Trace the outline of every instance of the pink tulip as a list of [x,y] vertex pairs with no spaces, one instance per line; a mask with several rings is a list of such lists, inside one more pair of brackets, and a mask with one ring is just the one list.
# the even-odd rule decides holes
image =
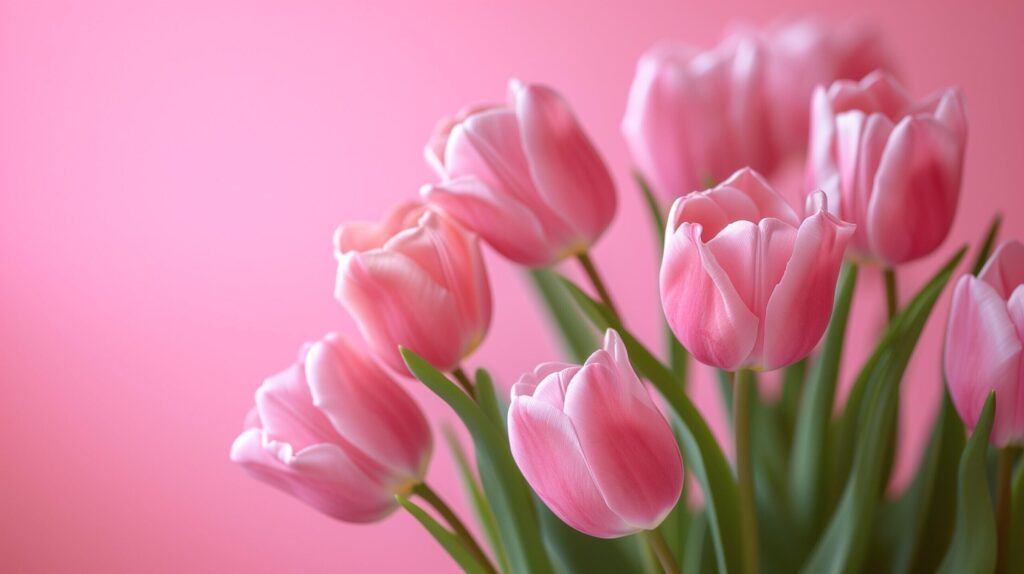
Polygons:
[[966,120],[959,90],[947,89],[919,102],[912,101],[896,81],[884,73],[872,73],[860,82],[838,81],[829,88],[818,87],[813,97],[809,155],[807,167],[807,189],[824,189],[830,209],[841,218],[858,224],[852,244],[858,255],[881,260],[891,266],[928,255],[938,247],[948,234],[958,203],[966,133]]
[[686,46],[667,44],[654,47],[640,59],[630,92],[622,129],[636,166],[656,191],[664,197],[677,197],[722,181],[736,170],[748,165],[767,173],[776,167],[778,155],[771,142],[770,127],[764,96],[764,52],[758,41],[745,36],[735,36],[712,51],[701,52]]
[[303,348],[297,364],[265,381],[256,394],[256,406],[247,419],[247,429],[233,442],[231,460],[239,464],[254,477],[285,491],[337,520],[362,523],[380,520],[396,508],[395,494],[408,494],[424,477],[432,450],[431,431],[422,413],[410,396],[367,355],[353,347],[346,339],[333,335]]
[[382,223],[348,223],[339,227],[335,235],[335,249],[339,263],[335,296],[350,314],[378,357],[402,373],[406,368],[399,352],[400,345],[413,350],[440,370],[452,370],[482,342],[491,318],[490,286],[476,236],[467,232],[445,215],[419,203],[408,203],[398,207]]
[[681,457],[671,429],[631,367],[622,341],[614,330],[607,330],[603,349],[595,351],[583,366],[554,363],[543,364],[521,378],[513,387],[508,423],[512,454],[527,481],[552,511],[573,528],[596,537],[613,538],[656,527],[675,505],[681,493],[683,474]]
[[510,103],[504,106],[476,107],[441,123],[425,150],[427,159],[443,179],[441,185],[424,187],[423,196],[479,235],[506,258],[524,265],[543,266],[583,252],[601,236],[613,218],[616,208],[616,196],[613,181],[603,161],[562,97],[548,87],[512,81],[510,85]]
[[850,26],[830,27],[817,20],[808,18],[791,22],[766,31],[763,36],[766,48],[766,89],[773,122],[772,131],[780,153],[803,156],[806,152],[809,124],[809,110],[813,92],[818,85],[828,85],[839,79],[859,80],[876,69],[892,69],[889,59],[875,33],[867,28]]
[[675,201],[669,216],[660,279],[663,310],[674,333],[685,348],[701,362],[730,371],[745,368],[773,370],[805,358],[819,341],[829,321],[839,269],[854,227],[835,218],[825,210],[823,193],[814,197],[820,203],[818,211],[802,221],[789,205],[756,172],[743,168],[722,184],[708,191],[692,193]]
[[977,278],[968,274],[960,278],[955,288],[947,328],[944,358],[944,371],[952,400],[965,425],[974,429],[990,391],[996,393],[996,409],[991,442],[998,447],[1024,443],[1024,330],[1024,245],[1016,241],[1004,243],[995,253]]

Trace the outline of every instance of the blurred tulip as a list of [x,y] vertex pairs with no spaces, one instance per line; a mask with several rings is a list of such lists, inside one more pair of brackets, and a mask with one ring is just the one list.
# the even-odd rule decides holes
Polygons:
[[813,100],[806,189],[823,189],[828,197],[828,204],[833,213],[858,225],[852,245],[859,256],[879,259],[888,265],[896,265],[928,255],[938,247],[948,234],[958,204],[966,133],[966,120],[959,90],[947,89],[919,102],[913,102],[894,79],[883,73],[873,73],[859,82],[841,81],[816,89]]
[[701,362],[730,371],[745,368],[773,370],[798,361],[810,353],[823,334],[830,317],[839,270],[854,227],[826,212],[823,193],[815,197],[820,203],[818,211],[802,221],[792,209],[754,170],[742,169],[716,188],[683,196],[675,202],[669,215],[660,279],[662,303],[669,324],[682,345]]
[[381,520],[396,508],[395,494],[408,494],[424,477],[432,450],[431,430],[416,403],[372,359],[345,340],[332,334],[304,348],[296,365],[266,380],[256,393],[256,406],[247,419],[247,429],[233,442],[231,460],[243,466],[254,477],[287,492],[332,517],[342,521],[363,523]]
[[335,296],[355,320],[364,337],[378,356],[399,372],[407,372],[399,350],[400,344],[414,351],[440,370],[452,370],[483,341],[491,320],[491,297],[488,279],[476,236],[467,232],[446,216],[420,203],[408,203],[398,207],[382,223],[349,223],[341,225],[335,233],[335,249],[339,263]]
[[542,364],[532,373],[523,375],[513,387],[508,423],[512,454],[528,482],[552,511],[573,528],[595,537],[612,538],[655,528],[675,505],[681,493],[683,474],[681,457],[671,429],[633,370],[620,337],[614,330],[608,330],[602,349],[598,350],[581,366],[553,363]]
[[813,92],[818,85],[828,85],[837,80],[844,79],[857,81],[875,70],[892,70],[889,58],[876,34],[870,28],[851,26],[828,26],[812,17],[787,23],[768,30],[763,35],[766,48],[766,88],[771,114],[773,135],[780,153],[803,156],[807,150],[809,123],[809,110]]
[[686,46],[666,44],[651,49],[640,59],[629,95],[622,130],[636,166],[658,194],[664,197],[677,197],[722,181],[740,167],[749,166],[768,173],[775,168],[779,156],[772,144],[764,90],[764,52],[759,42],[747,36],[735,36],[712,51],[702,52]]
[[963,421],[971,430],[975,427],[989,393],[994,392],[996,396],[996,410],[991,442],[999,447],[1024,443],[1024,376],[1022,354],[1024,338],[1024,245],[1015,240],[1004,244],[997,250],[977,278],[967,273],[956,284],[947,325],[944,359],[944,369],[950,396]]
[[444,180],[440,185],[424,187],[423,196],[478,234],[503,256],[517,263],[532,266],[545,266],[585,251],[601,236],[613,218],[616,208],[616,195],[613,182],[605,164],[561,96],[547,87],[513,81],[510,85],[510,103],[504,106],[478,107],[465,111],[455,118],[442,121],[425,150],[426,158]]

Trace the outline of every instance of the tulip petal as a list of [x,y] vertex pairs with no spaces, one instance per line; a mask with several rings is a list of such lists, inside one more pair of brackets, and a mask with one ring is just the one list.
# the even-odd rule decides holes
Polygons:
[[335,296],[353,317],[365,339],[372,345],[375,353],[400,373],[407,370],[398,349],[400,345],[410,348],[440,370],[449,370],[455,367],[461,359],[462,349],[454,345],[446,338],[438,336],[436,317],[455,317],[457,307],[451,293],[438,284],[412,260],[402,254],[383,250],[374,250],[364,253],[349,252],[340,258]]
[[650,400],[637,400],[634,387],[641,387],[635,375],[624,379],[611,367],[598,363],[589,363],[578,373],[568,391],[565,402],[565,413],[572,422],[582,447],[584,457],[592,471],[592,475],[609,507],[627,522],[638,528],[649,529],[656,527],[674,506],[682,489],[682,464],[677,445],[669,425]]
[[[944,359],[944,370],[952,400],[964,422],[971,428],[976,424],[988,394],[995,390],[1000,396],[1003,390],[1018,385],[1022,345],[1008,311],[1006,303],[990,284],[966,274],[958,282],[954,291],[947,329]],[[993,441],[1004,440],[1009,426],[999,419],[996,424],[999,431],[993,435]],[[1003,411],[999,406],[1001,397],[997,395],[997,413]]]
[[254,477],[296,497],[331,517],[348,522],[367,523],[382,519],[396,508],[391,486],[365,473],[344,451],[332,444],[312,445],[293,454],[291,445],[271,440],[265,432],[258,429],[249,429],[241,434],[232,445],[231,460],[239,464]]
[[[867,221],[868,208],[874,191],[875,175],[894,125],[886,116],[876,113],[868,115],[856,110],[840,114],[836,120],[836,152],[841,188],[839,210],[834,212],[847,221]],[[854,230],[853,242],[861,253],[870,253],[870,242],[865,224]]]
[[543,380],[536,388],[532,395],[533,399],[549,404],[561,411],[564,410],[564,403],[567,390],[573,378],[580,369],[579,365],[570,367],[548,375]]
[[514,458],[527,481],[549,508],[561,519],[574,528],[592,536],[607,538],[617,537],[633,532],[636,528],[626,523],[610,509],[599,491],[585,460],[572,423],[564,414],[549,404],[526,397],[518,397],[511,405],[508,418],[510,446]]
[[764,314],[763,351],[764,369],[771,370],[796,362],[809,354],[821,338],[830,320],[836,283],[846,248],[854,231],[854,226],[840,221],[823,210],[805,220],[798,229],[784,273],[772,292]]
[[[747,307],[713,253],[701,240],[702,227],[698,224],[684,223],[667,238],[660,275],[660,285],[664,312],[673,331],[684,347],[700,361],[727,370],[734,370],[749,356],[757,340],[758,318]],[[699,316],[704,320],[692,320]],[[677,200],[673,213],[679,204]]]
[[756,208],[753,217],[744,217],[727,209],[731,220],[745,219],[755,223],[765,218],[776,218],[795,227],[799,225],[800,219],[797,214],[781,194],[777,193],[759,173],[749,168],[743,168],[738,170],[728,179],[710,192],[717,197],[717,193],[729,190],[737,190]]
[[873,251],[891,264],[906,262],[926,255],[932,251],[944,240],[950,229],[959,199],[962,161],[964,148],[962,140],[933,117],[909,117],[903,119],[892,132],[878,168],[868,209],[867,230]]
[[249,416],[247,427],[258,426],[265,430],[270,437],[276,440],[285,440],[297,449],[302,449],[313,444],[336,441],[338,436],[328,419],[315,408],[301,362],[278,374],[268,378],[259,388],[256,393],[256,422]]
[[[993,441],[1001,445],[1013,443],[1020,445],[1024,442],[1024,356],[1021,357],[1020,363],[1016,380],[1009,380],[1009,384],[998,392],[997,399],[996,428],[993,432]],[[1017,286],[1008,300],[1008,314],[1013,324],[1019,341],[1024,341],[1024,284]]]
[[417,222],[424,212],[425,207],[422,203],[415,201],[409,201],[401,204],[390,212],[383,222],[351,222],[340,225],[334,233],[334,244],[336,253],[340,255],[350,251],[363,251],[382,247],[394,235],[405,229],[415,226]]
[[540,194],[555,213],[566,214],[565,221],[590,243],[594,242],[608,226],[616,210],[616,195],[613,181],[604,162],[582,129],[569,107],[559,94],[544,86],[515,84],[512,89],[523,149],[530,165],[530,170]]
[[1017,241],[1013,240],[1001,244],[985,265],[978,277],[993,287],[1002,299],[1008,299],[1018,286],[1024,283],[1024,244]]
[[306,370],[313,402],[343,438],[394,474],[411,480],[422,478],[429,460],[431,448],[431,432],[423,414],[409,395],[373,361],[342,337],[329,336],[312,346],[306,357]]

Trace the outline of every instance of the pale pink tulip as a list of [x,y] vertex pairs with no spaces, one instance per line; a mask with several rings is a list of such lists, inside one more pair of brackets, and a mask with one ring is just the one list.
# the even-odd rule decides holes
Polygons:
[[616,208],[615,188],[607,167],[561,96],[546,86],[512,81],[509,105],[471,108],[451,119],[442,121],[425,150],[426,158],[444,180],[440,185],[424,187],[423,196],[478,234],[497,251],[512,261],[529,266],[544,266],[583,252],[601,236],[613,218]]
[[656,527],[675,505],[681,493],[683,474],[681,457],[671,429],[633,370],[620,337],[614,330],[608,330],[602,349],[595,351],[583,366],[554,363],[541,364],[534,372],[523,375],[513,387],[508,425],[512,454],[527,481],[552,511],[573,528],[596,537],[613,538]]
[[419,203],[408,203],[396,208],[382,223],[348,223],[340,226],[335,235],[335,250],[339,262],[335,296],[350,314],[375,353],[395,369],[404,372],[406,368],[398,346],[408,347],[440,370],[453,369],[482,342],[491,320],[491,299],[489,282],[476,236],[466,231],[445,215]]
[[677,197],[721,182],[739,168],[749,166],[767,173],[776,167],[778,154],[773,145],[764,87],[764,50],[756,39],[740,35],[731,38],[713,50],[704,52],[683,45],[663,44],[651,49],[639,60],[621,129],[637,168],[658,194],[664,197]]
[[951,398],[963,421],[971,430],[975,427],[989,393],[996,393],[996,409],[991,442],[999,447],[1024,443],[1024,361],[1021,356],[1024,345],[1024,245],[1014,240],[1001,245],[977,278],[969,274],[960,278],[955,288],[947,328],[944,358],[944,370]]
[[265,381],[256,394],[256,406],[247,419],[247,429],[235,440],[231,450],[231,460],[243,466],[253,477],[285,491],[337,520],[362,523],[381,520],[396,508],[395,494],[408,494],[424,477],[432,450],[431,431],[420,409],[405,391],[370,358],[343,338],[331,334],[320,341],[304,347],[297,364]]
[[798,361],[810,353],[823,334],[830,317],[838,274],[854,226],[837,219],[824,209],[825,195],[818,193],[818,210],[804,220],[754,170],[742,169],[716,188],[683,196],[675,202],[669,216],[660,278],[662,305],[669,324],[682,345],[700,361],[729,371],[744,368],[773,370]]
[[876,69],[890,70],[892,66],[876,34],[870,28],[853,26],[827,26],[813,17],[786,23],[766,30],[763,36],[766,53],[766,87],[771,114],[773,135],[780,153],[802,156],[806,153],[809,125],[809,110],[813,92],[818,85],[828,85],[839,79],[859,80]]
[[851,246],[859,256],[880,260],[889,265],[896,265],[928,255],[938,247],[948,234],[958,204],[966,134],[966,120],[959,90],[947,89],[918,102],[913,101],[893,78],[883,73],[873,73],[859,82],[839,81],[827,88],[819,87],[813,97],[806,189],[823,189],[828,197],[829,209],[841,218],[858,225]]

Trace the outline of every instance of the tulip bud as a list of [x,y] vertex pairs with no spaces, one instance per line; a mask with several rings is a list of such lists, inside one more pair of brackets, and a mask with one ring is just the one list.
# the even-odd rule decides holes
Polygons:
[[947,325],[944,359],[944,370],[951,398],[960,416],[968,428],[973,429],[977,423],[987,397],[993,391],[996,396],[996,409],[991,443],[999,447],[1024,443],[1024,378],[1022,354],[1024,347],[1024,245],[1016,241],[1004,243],[995,253],[977,278],[967,273],[956,284]]
[[398,346],[404,346],[414,351],[440,370],[450,370],[478,347],[487,331],[491,316],[491,294],[485,267],[475,235],[468,233],[448,217],[419,203],[408,203],[397,208],[381,223],[350,223],[340,226],[335,235],[335,249],[339,263],[335,296],[354,319],[364,337],[378,356],[399,372],[407,372]]
[[620,337],[614,330],[607,330],[603,348],[591,355],[583,366],[552,363],[542,364],[532,373],[523,375],[513,388],[508,424],[512,454],[527,481],[551,510],[573,528],[595,537],[612,538],[655,528],[676,504],[682,490],[683,468],[680,454],[671,429],[633,370]]
[[913,101],[893,78],[883,73],[873,73],[859,82],[839,81],[827,88],[819,87],[813,97],[806,189],[823,189],[828,197],[829,208],[835,215],[858,225],[851,246],[860,256],[879,259],[892,266],[926,256],[936,249],[948,234],[958,204],[966,133],[966,120],[959,90],[947,89],[919,102]]
[[291,494],[337,520],[361,523],[381,520],[396,508],[395,494],[408,494],[424,477],[432,450],[431,431],[420,409],[405,391],[368,356],[342,338],[332,334],[304,348],[296,365],[266,380],[256,393],[256,407],[247,419],[247,429],[233,442],[230,460],[239,464],[254,477]]
[[778,155],[771,142],[763,85],[764,49],[755,39],[737,35],[711,51],[701,52],[687,46],[664,44],[650,50],[640,59],[630,92],[622,130],[636,166],[657,192],[664,197],[677,197],[722,181],[736,170],[747,165],[767,173],[776,168]]
[[614,216],[616,205],[614,184],[605,164],[561,96],[546,86],[510,83],[510,103],[505,106],[476,107],[441,123],[425,150],[428,162],[438,171],[444,183],[423,188],[423,196],[479,235],[506,258],[523,265],[544,266],[585,251],[602,235]]
[[682,345],[701,362],[729,371],[745,368],[773,370],[795,362],[808,355],[820,339],[830,319],[836,285],[846,246],[855,228],[824,211],[825,195],[815,197],[822,208],[802,221],[792,209],[754,170],[742,169],[716,188],[677,199],[668,218],[660,282],[663,308],[669,324]]

